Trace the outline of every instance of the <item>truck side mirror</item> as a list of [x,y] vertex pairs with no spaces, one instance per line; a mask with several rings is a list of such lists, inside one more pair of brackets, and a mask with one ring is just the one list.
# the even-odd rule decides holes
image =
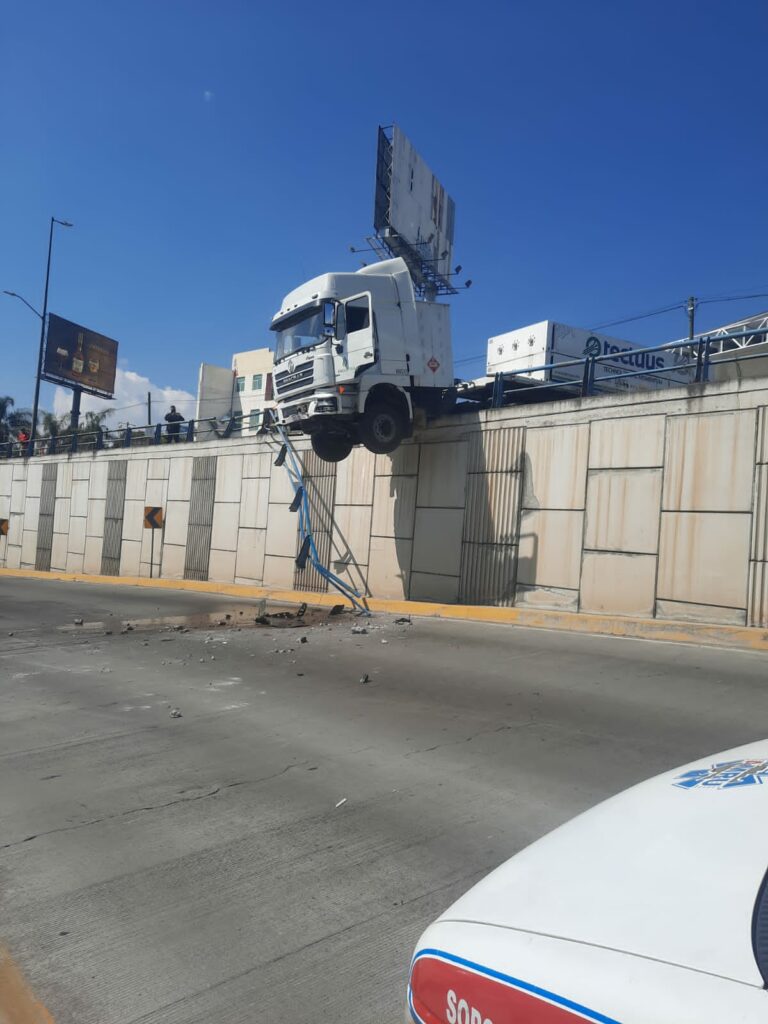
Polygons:
[[330,301],[325,301],[323,304],[323,326],[333,328],[335,325],[335,304]]
[[346,326],[346,313],[344,304],[339,304],[336,311],[335,336],[336,340],[341,341],[345,339],[347,331]]

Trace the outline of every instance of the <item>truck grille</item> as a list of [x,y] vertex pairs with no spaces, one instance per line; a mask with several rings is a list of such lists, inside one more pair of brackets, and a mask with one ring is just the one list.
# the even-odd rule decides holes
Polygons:
[[275,373],[275,384],[278,395],[284,395],[302,388],[312,385],[313,381],[313,361],[310,360],[295,367],[293,371],[286,370],[280,371]]

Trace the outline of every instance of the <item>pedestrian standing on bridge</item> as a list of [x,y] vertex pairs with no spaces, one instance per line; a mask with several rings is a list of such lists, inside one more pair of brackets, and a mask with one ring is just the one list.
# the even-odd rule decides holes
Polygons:
[[167,437],[169,442],[179,442],[180,423],[184,421],[184,417],[177,411],[175,406],[171,405],[170,410],[164,417],[167,424],[166,431]]

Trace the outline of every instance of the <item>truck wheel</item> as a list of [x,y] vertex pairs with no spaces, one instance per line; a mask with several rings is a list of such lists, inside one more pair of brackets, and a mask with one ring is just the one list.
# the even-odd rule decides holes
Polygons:
[[328,462],[339,462],[347,458],[353,448],[352,439],[348,436],[343,434],[324,431],[312,432],[311,439],[312,448],[321,460]]
[[370,451],[377,454],[387,454],[396,450],[407,433],[407,423],[405,415],[401,408],[388,402],[374,401],[368,404],[360,424],[360,438],[364,446]]

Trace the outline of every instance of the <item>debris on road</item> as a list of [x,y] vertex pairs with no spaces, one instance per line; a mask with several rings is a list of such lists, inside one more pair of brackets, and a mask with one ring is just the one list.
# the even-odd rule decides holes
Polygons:
[[385,639],[382,639],[381,642],[383,644],[388,644],[389,641]]
[[395,624],[411,624],[411,619],[410,615],[405,617],[400,617],[395,620]]
[[303,618],[306,613],[307,609],[307,603],[303,602],[300,606],[296,613],[296,618]]
[[79,626],[83,625],[84,621],[82,617],[76,617],[74,620],[74,624]]
[[341,799],[336,803],[335,808],[337,809],[342,806],[347,802],[347,798],[346,797]]
[[365,627],[361,626],[353,626],[351,630],[352,633],[358,635],[363,635],[368,633],[368,631]]
[[360,679],[360,683],[362,684],[366,684],[370,681],[370,677],[368,673],[365,673]]
[[306,636],[302,636],[300,641],[302,645],[308,643],[308,639]]
[[336,604],[330,609],[329,616],[333,617],[343,613],[345,609],[345,606],[341,604]]
[[175,719],[183,717],[179,708],[172,708],[170,712],[170,717]]

